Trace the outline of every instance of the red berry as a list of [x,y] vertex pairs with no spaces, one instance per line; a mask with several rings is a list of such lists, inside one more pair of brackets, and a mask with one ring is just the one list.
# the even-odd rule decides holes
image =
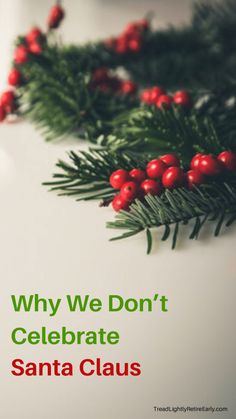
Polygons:
[[187,179],[187,182],[190,189],[194,188],[193,187],[193,185],[200,185],[204,183],[205,179],[204,175],[198,170],[196,169],[192,169],[194,170],[189,170],[186,175]]
[[164,109],[162,108],[170,109],[173,101],[172,97],[168,95],[161,95],[157,100],[156,105],[159,109]]
[[4,120],[6,117],[6,112],[3,106],[0,104],[0,122],[4,121]]
[[112,187],[116,189],[120,189],[123,185],[123,184],[129,180],[129,174],[126,170],[122,169],[118,169],[111,174],[110,179],[110,183]]
[[223,165],[215,156],[211,155],[203,155],[200,160],[199,167],[200,172],[205,175],[210,176],[215,176],[219,175],[222,171],[222,167]]
[[128,41],[126,37],[122,36],[118,38],[117,39],[115,43],[115,51],[116,53],[121,55],[126,53],[128,50]]
[[119,194],[115,196],[112,202],[112,206],[115,211],[118,212],[121,210],[128,210],[129,208],[130,203],[122,198],[120,194]]
[[139,26],[138,22],[129,22],[124,31],[124,34],[130,35],[134,35],[138,32],[139,28]]
[[2,93],[0,102],[1,102],[2,107],[4,108],[6,112],[12,112],[14,108],[15,97],[13,91],[9,90],[10,91],[4,91],[6,92]]
[[170,166],[179,167],[180,165],[180,161],[175,155],[171,154],[167,154],[160,157],[161,162],[162,160],[169,168]]
[[146,89],[141,93],[140,98],[140,100],[145,103],[149,105],[152,103],[151,96],[151,89]]
[[135,168],[133,169],[129,172],[129,174],[130,178],[135,182],[140,183],[144,181],[146,176],[145,172],[144,171],[140,169]]
[[162,160],[158,159],[153,159],[155,160],[152,160],[147,164],[146,171],[149,178],[160,179],[167,168],[167,166]]
[[128,47],[130,51],[135,52],[135,53],[140,51],[142,46],[142,44],[140,36],[138,34],[134,36],[128,41]]
[[10,72],[8,76],[8,81],[9,85],[13,86],[15,87],[20,85],[22,80],[22,76],[20,72],[15,68],[13,68]]
[[171,189],[179,187],[183,185],[185,180],[185,178],[184,171],[179,167],[169,167],[165,172],[162,177],[162,182],[164,187],[167,188]]
[[23,45],[21,45],[17,47],[14,54],[14,61],[18,64],[23,64],[27,62],[28,58],[28,48]]
[[42,52],[43,51],[41,45],[37,42],[33,42],[29,45],[29,49],[30,53],[37,55],[40,55]]
[[199,169],[200,161],[202,157],[205,154],[199,153],[197,153],[192,159],[190,165],[191,169]]
[[231,151],[224,151],[220,153],[217,158],[220,162],[222,162],[226,170],[227,169],[229,171],[236,171],[236,153],[235,153]]
[[125,183],[124,183],[122,187],[121,188],[121,193],[120,191],[121,198],[127,201],[131,201],[134,200],[138,193],[138,187],[137,183],[133,182],[134,181],[130,181]]
[[173,99],[175,104],[184,106],[185,107],[190,107],[192,103],[192,101],[191,97],[188,92],[183,90],[184,91],[179,91],[175,94]]
[[42,31],[37,27],[32,28],[31,30],[26,36],[27,43],[30,44],[34,42],[39,40],[42,36]]
[[65,14],[64,11],[61,6],[57,5],[56,5],[51,8],[48,18],[48,25],[50,29],[53,29],[58,27]]
[[148,194],[155,195],[160,195],[162,190],[162,186],[161,186],[160,182],[156,181],[152,179],[147,179],[143,181],[140,186],[141,190],[142,192],[143,190],[144,195]]
[[166,95],[165,94],[165,90],[160,87],[156,86],[151,89],[150,97],[151,103],[155,104],[160,96]]
[[136,92],[137,88],[136,84],[131,81],[127,80],[128,81],[123,81],[120,88],[121,92],[125,94],[134,94]]
[[140,32],[145,31],[149,28],[149,21],[145,19],[143,19],[136,22],[132,22],[127,25],[124,32],[127,36],[134,36],[138,34],[139,36]]

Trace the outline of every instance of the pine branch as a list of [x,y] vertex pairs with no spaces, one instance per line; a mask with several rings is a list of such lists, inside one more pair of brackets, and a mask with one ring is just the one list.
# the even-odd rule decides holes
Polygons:
[[25,66],[24,73],[29,82],[22,87],[20,91],[20,101],[23,106],[24,114],[30,118],[41,130],[46,139],[50,140],[68,135],[74,135],[80,137],[86,136],[93,139],[102,132],[106,132],[114,116],[129,109],[137,104],[135,98],[131,98],[127,95],[117,95],[101,92],[97,90],[92,90],[90,86],[91,74],[87,68],[78,67],[67,52],[56,47],[48,47],[40,57],[36,57]]
[[[77,200],[103,199],[103,205],[107,205],[116,193],[109,185],[109,178],[112,172],[118,168],[129,170],[135,167],[144,168],[150,157],[169,152],[175,153],[180,157],[182,165],[188,167],[190,159],[196,152],[217,153],[226,148],[236,151],[236,125],[235,121],[236,109],[236,4],[234,0],[227,0],[223,2],[202,3],[195,6],[191,23],[182,27],[155,31],[145,30],[142,35],[141,52],[118,54],[103,41],[78,47],[53,44],[48,36],[43,42],[43,53],[39,55],[30,54],[27,62],[19,67],[24,77],[24,84],[16,91],[22,112],[35,122],[48,140],[70,135],[87,138],[98,146],[86,152],[69,152],[69,162],[59,161],[57,166],[61,171],[53,176],[53,181],[45,183],[61,195],[75,196]],[[106,224],[109,228],[125,230],[122,235],[111,240],[130,237],[146,230],[147,244],[147,253],[151,252],[153,239],[152,228],[164,226],[163,242],[172,236],[172,248],[175,248],[181,225],[194,222],[189,238],[196,240],[207,221],[213,221],[215,225],[214,235],[218,236],[223,225],[230,226],[236,219],[236,178],[225,174],[215,180],[191,191],[185,188],[165,191],[160,197],[146,196],[142,201],[137,199],[131,206],[129,211],[119,211],[115,221]],[[140,86],[160,84],[170,92],[183,88],[191,90],[196,104],[195,109],[187,111],[177,107],[161,111],[154,107],[139,106],[138,97],[101,92],[93,85],[94,70],[100,67],[116,70],[123,67]],[[19,42],[26,42],[23,37]]]
[[190,89],[206,89],[216,93],[220,97],[221,93],[227,88],[231,89],[231,75],[235,74],[236,66],[236,59],[235,55],[236,43],[236,4],[234,0],[225,0],[212,2],[202,1],[194,3],[192,18],[189,24],[178,28],[170,27],[166,30],[158,31],[150,34],[145,44],[145,48],[140,55],[133,61],[127,62],[126,67],[134,79],[139,83],[143,83],[144,80],[148,80],[151,85],[156,84],[160,84],[171,89],[176,90],[183,87]]
[[122,121],[122,116],[115,120],[113,133],[107,136],[102,136],[98,139],[97,143],[112,150],[126,151],[131,150],[136,153],[146,154],[148,156],[167,153],[170,152],[175,153],[181,158],[183,163],[189,164],[189,161],[196,152],[215,153],[219,153],[226,145],[223,136],[221,142],[214,127],[211,120],[199,115],[197,111],[186,112],[178,107],[175,107],[171,110],[161,111],[154,106],[150,107],[144,106],[129,112],[124,115]]
[[133,167],[137,167],[144,168],[146,164],[146,160],[139,157],[132,156],[132,154],[126,153],[112,152],[104,150],[89,149],[89,152],[81,151],[77,153],[72,150],[69,154],[69,164],[63,161],[59,161],[56,166],[62,171],[53,175],[54,180],[51,182],[45,182],[44,185],[51,187],[51,191],[57,191],[60,195],[75,196],[77,200],[100,199],[108,200],[115,196],[116,191],[110,186],[109,181],[110,174],[119,167],[129,170]]
[[229,227],[236,219],[236,180],[226,183],[216,183],[203,186],[192,191],[183,188],[171,191],[167,190],[161,197],[146,196],[144,202],[137,200],[130,207],[130,212],[121,211],[116,215],[116,220],[107,224],[107,228],[126,230],[121,236],[116,237],[110,240],[116,240],[130,237],[146,230],[147,246],[147,253],[151,252],[153,239],[152,228],[163,226],[164,230],[161,240],[165,241],[170,238],[173,230],[172,239],[172,250],[176,247],[177,240],[181,225],[186,225],[193,219],[194,225],[188,239],[197,239],[204,226],[207,221],[214,221],[215,225],[214,233],[215,237],[219,235],[223,225]]
[[[190,239],[197,238],[200,232],[207,221],[215,221],[215,235],[219,235],[223,222],[228,227],[236,220],[236,181],[234,177],[225,175],[216,182],[211,182],[191,191],[184,188],[171,191],[167,190],[160,197],[146,196],[144,201],[137,200],[131,206],[129,212],[121,211],[114,222],[108,223],[109,228],[127,230],[122,235],[112,240],[133,236],[144,230],[146,231],[148,247],[148,254],[152,249],[152,228],[164,226],[164,232],[162,240],[167,240],[171,235],[171,225],[174,229],[172,237],[172,248],[175,248],[181,225],[194,221],[194,226],[190,234]],[[119,167],[129,170],[134,167],[145,168],[147,161],[147,156],[142,156],[138,153],[103,150],[91,149],[87,152],[82,152],[78,154],[72,151],[69,154],[70,163],[59,161],[57,166],[62,172],[54,174],[54,180],[45,184],[61,195],[73,196],[80,200],[98,199],[103,200],[103,206],[108,205],[113,198],[117,191],[110,187],[109,182],[110,174]]]
[[219,98],[213,95],[209,95],[202,103],[197,112],[199,117],[203,119],[207,115],[214,125],[214,127],[218,135],[221,139],[221,143],[225,148],[229,148],[236,151],[236,100],[235,96],[228,92],[224,95]]
[[[180,88],[210,92],[214,97],[215,105],[224,98],[224,102],[230,98],[236,97],[236,84],[234,78],[236,70],[236,5],[235,1],[228,0],[223,2],[205,3],[195,6],[192,20],[189,25],[179,28],[168,28],[164,30],[148,31],[143,36],[143,47],[139,53],[116,54],[112,49],[107,48],[104,42],[98,42],[77,47],[73,46],[64,47],[60,44],[53,44],[49,39],[45,41],[43,54],[39,56],[31,55],[29,62],[19,67],[28,82],[19,90],[20,100],[26,113],[37,125],[42,131],[48,140],[62,137],[66,135],[85,136],[93,141],[100,133],[107,134],[112,132],[112,122],[114,117],[137,106],[137,100],[132,100],[127,96],[117,96],[95,92],[89,88],[89,80],[94,69],[104,66],[113,69],[122,67],[128,71],[134,80],[138,82],[140,87],[148,85],[161,84],[168,90],[176,90]],[[235,131],[235,126],[232,122],[228,125],[229,119],[220,118],[220,127],[227,137],[228,141],[232,141]],[[211,108],[211,116],[214,121],[218,119],[219,109],[215,109],[215,114]],[[221,109],[220,116],[227,117],[227,111]]]
[[53,175],[54,180],[44,184],[64,195],[73,195],[81,199],[92,199],[97,198],[110,199],[115,195],[109,184],[109,178],[112,172],[118,168],[130,170],[135,167],[145,168],[146,164],[151,158],[169,152],[174,153],[181,159],[184,166],[189,167],[189,161],[196,152],[213,153],[217,154],[225,148],[225,143],[220,140],[210,120],[197,116],[195,111],[188,114],[177,108],[165,111],[160,111],[155,108],[142,107],[129,113],[119,117],[114,123],[114,131],[118,135],[100,136],[96,143],[104,149],[91,148],[88,152],[77,153],[72,151],[68,154],[70,162],[58,161],[57,166],[62,172]]

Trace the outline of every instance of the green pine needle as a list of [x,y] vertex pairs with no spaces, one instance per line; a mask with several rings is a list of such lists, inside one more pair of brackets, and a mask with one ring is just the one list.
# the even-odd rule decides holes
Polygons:
[[146,231],[147,243],[147,253],[150,254],[152,247],[152,236],[151,229],[157,227],[164,226],[164,231],[162,241],[169,240],[173,231],[172,238],[172,248],[173,250],[176,246],[181,224],[187,224],[194,219],[194,225],[189,237],[191,239],[197,239],[207,220],[211,220],[215,222],[214,236],[218,236],[223,225],[229,227],[236,219],[236,180],[233,180],[229,183],[213,183],[208,185],[204,185],[192,191],[182,188],[171,191],[167,190],[159,197],[147,195],[143,203],[137,200],[131,206],[129,212],[122,211],[117,214],[115,221],[107,223],[107,228],[126,230],[126,232],[114,239],[120,239],[129,237],[142,231]]

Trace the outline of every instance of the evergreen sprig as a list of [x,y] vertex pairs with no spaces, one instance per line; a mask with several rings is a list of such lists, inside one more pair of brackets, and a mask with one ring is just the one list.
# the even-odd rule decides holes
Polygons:
[[77,200],[103,199],[109,201],[116,193],[109,183],[109,178],[112,172],[121,167],[127,170],[137,166],[144,168],[146,163],[146,160],[129,153],[122,153],[103,150],[89,149],[89,151],[81,151],[77,153],[72,150],[69,154],[69,163],[61,160],[56,165],[61,171],[53,175],[54,180],[50,182],[45,182],[44,185],[49,186],[52,191],[57,191],[59,195],[75,196]]
[[[175,248],[180,226],[194,220],[194,226],[190,235],[190,239],[197,238],[206,221],[215,221],[215,236],[219,234],[224,221],[226,220],[226,225],[230,226],[236,218],[236,179],[232,176],[223,176],[216,181],[204,185],[191,191],[185,188],[181,188],[173,191],[167,190],[159,197],[146,196],[143,201],[137,200],[131,206],[129,212],[121,211],[116,217],[116,221],[106,224],[110,228],[126,230],[125,233],[112,240],[134,236],[145,229],[148,243],[148,253],[150,253],[152,245],[152,235],[151,228],[164,226],[164,232],[162,240],[167,240],[171,235],[171,226],[174,226],[172,238],[172,248]],[[119,147],[114,150],[110,149],[102,150],[92,148],[88,151],[82,151],[78,153],[71,151],[69,155],[69,162],[59,161],[56,166],[62,171],[53,175],[53,181],[44,184],[61,195],[75,196],[77,200],[101,199],[104,206],[108,205],[117,192],[109,185],[109,178],[112,172],[118,168],[129,170],[135,167],[144,169],[148,160],[148,155],[137,150],[137,143],[135,151],[131,149],[124,152]],[[204,131],[200,130],[196,117],[192,115],[195,125],[197,122],[197,129],[192,129],[196,126],[189,123],[189,118],[180,124],[178,119],[174,122],[180,131],[177,137],[177,146],[173,146],[174,140],[170,143],[182,158],[180,143],[183,142],[183,150],[186,157],[186,150],[190,149],[189,153],[198,151],[211,152],[217,152],[222,149],[222,145],[213,128],[209,122],[203,121]],[[165,112],[162,120],[167,120],[169,124],[176,115]],[[157,146],[156,153],[162,149]],[[148,126],[144,122],[144,127]],[[153,123],[153,114],[151,119]]]
[[69,162],[59,161],[56,166],[62,171],[53,175],[54,180],[44,184],[64,195],[76,195],[81,199],[91,199],[98,198],[107,199],[113,197],[114,193],[109,184],[109,178],[112,172],[120,168],[130,170],[136,167],[144,169],[150,158],[155,158],[164,153],[170,152],[176,154],[181,160],[184,167],[188,168],[191,159],[196,152],[209,153],[218,153],[225,149],[225,143],[217,134],[211,120],[197,116],[195,110],[186,115],[184,111],[175,108],[161,112],[154,107],[142,107],[130,112],[128,118],[120,117],[118,121],[114,122],[114,130],[117,134],[99,137],[97,141],[98,148],[91,148],[87,151],[77,153],[72,150],[69,154]]
[[122,235],[111,239],[116,240],[130,237],[146,230],[147,246],[147,253],[151,253],[153,236],[151,228],[163,226],[165,230],[160,240],[164,241],[172,237],[172,250],[176,247],[177,240],[181,225],[185,225],[194,220],[192,229],[189,236],[190,239],[197,239],[206,222],[211,221],[215,221],[214,235],[218,236],[223,225],[229,227],[236,219],[236,180],[226,183],[213,183],[208,185],[204,185],[192,191],[182,188],[171,191],[167,190],[159,197],[147,195],[144,202],[137,200],[130,207],[130,211],[121,211],[116,215],[116,220],[107,224],[107,228],[126,230]]
[[48,47],[43,54],[38,57],[34,57],[25,67],[24,74],[28,81],[19,91],[20,95],[20,102],[25,115],[29,117],[41,130],[46,140],[60,139],[65,136],[72,135],[79,137],[85,136],[93,141],[101,132],[110,131],[111,120],[119,113],[126,111],[138,103],[135,98],[131,98],[127,95],[116,95],[102,92],[91,88],[91,73],[88,68],[81,66],[76,66],[67,50],[63,50],[55,46],[53,47]]
[[[217,153],[226,148],[236,151],[236,77],[236,4],[234,0],[228,0],[223,2],[202,2],[195,5],[191,22],[181,27],[154,31],[148,30],[144,33],[141,50],[137,53],[118,54],[104,42],[89,43],[83,46],[72,46],[66,47],[47,38],[41,56],[30,55],[29,61],[20,67],[26,82],[18,91],[18,98],[24,112],[39,126],[48,140],[70,135],[87,138],[96,144],[96,148],[78,153],[70,151],[69,162],[59,161],[57,167],[61,170],[54,175],[53,181],[44,183],[60,194],[73,196],[79,199],[102,199],[104,205],[108,204],[116,192],[109,184],[109,178],[112,172],[120,167],[129,170],[134,167],[144,168],[150,157],[171,151],[179,156],[184,167],[188,168],[190,159],[196,152]],[[190,239],[196,239],[207,221],[215,221],[215,237],[219,234],[223,225],[230,226],[236,219],[236,178],[224,175],[191,191],[185,188],[165,191],[160,197],[148,196],[132,204],[129,211],[119,211],[115,221],[108,223],[109,228],[125,230],[123,234],[113,240],[132,236],[146,230],[148,254],[152,247],[152,228],[164,226],[163,241],[172,236],[172,248],[175,248],[181,224],[193,223]],[[93,73],[98,67],[106,67],[115,71],[122,67],[141,88],[154,84],[162,85],[170,94],[181,88],[190,90],[194,99],[194,109],[186,111],[176,107],[161,111],[153,107],[139,106],[137,95],[131,98],[127,95],[112,95],[91,88]]]
[[148,80],[151,85],[156,84],[160,84],[172,90],[180,89],[184,86],[189,89],[206,90],[214,92],[219,97],[223,94],[232,94],[232,83],[231,78],[235,74],[236,64],[235,47],[236,49],[236,4],[234,0],[219,1],[214,2],[200,1],[194,3],[193,9],[192,18],[190,23],[177,28],[172,26],[166,29],[150,33],[145,43],[145,47],[139,56],[135,59],[127,62],[126,67],[136,81],[142,84],[144,80]]
[[228,147],[227,139],[222,135],[220,140],[211,119],[198,115],[198,111],[193,110],[188,112],[178,107],[161,111],[154,106],[150,107],[144,106],[133,110],[122,116],[113,122],[114,128],[112,134],[98,138],[97,143],[112,150],[117,150],[124,151],[131,150],[136,153],[141,153],[147,156],[162,154],[170,152],[177,154],[182,160],[183,164],[188,164],[193,155],[198,152],[213,153],[218,153],[224,148]]
[[[48,38],[45,42],[41,56],[31,54],[27,63],[19,66],[24,75],[27,82],[19,91],[20,101],[23,105],[22,109],[41,129],[47,139],[61,138],[66,135],[83,136],[93,140],[101,133],[112,133],[113,127],[112,121],[117,116],[137,106],[137,97],[132,100],[126,95],[120,96],[109,95],[91,90],[89,81],[93,72],[96,68],[105,66],[114,70],[121,67],[127,71],[133,79],[137,81],[140,87],[149,85],[160,84],[170,91],[174,91],[180,88],[187,88],[193,91],[198,91],[200,96],[206,92],[214,98],[214,103],[208,100],[208,105],[204,107],[207,116],[209,110],[212,118],[217,120],[224,132],[229,120],[223,108],[227,101],[236,97],[236,85],[235,81],[236,63],[236,3],[232,0],[228,0],[223,2],[201,3],[195,5],[191,22],[187,25],[175,28],[171,27],[155,31],[149,30],[144,34],[142,50],[137,53],[117,54],[100,41],[80,46],[65,46]],[[235,126],[231,122],[227,132],[232,139],[231,131],[236,132]],[[231,115],[236,116],[235,105],[231,111]],[[221,107],[213,106],[218,103],[222,103]]]

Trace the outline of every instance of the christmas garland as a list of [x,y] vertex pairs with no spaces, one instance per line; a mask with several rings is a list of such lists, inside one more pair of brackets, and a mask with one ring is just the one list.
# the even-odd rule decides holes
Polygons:
[[[236,71],[236,5],[234,1],[229,1],[211,4],[200,3],[195,6],[190,24],[180,28],[169,28],[165,30],[152,30],[150,20],[146,19],[130,23],[119,36],[83,46],[65,46],[55,40],[55,29],[59,27],[65,13],[60,3],[54,6],[49,13],[46,33],[35,27],[28,34],[17,39],[12,69],[9,74],[8,81],[11,88],[2,94],[0,104],[0,122],[9,119],[13,113],[24,115],[34,121],[42,130],[47,140],[57,139],[71,134],[89,140],[95,145],[86,152],[70,151],[69,162],[59,161],[57,167],[61,170],[54,175],[53,181],[45,183],[60,194],[76,196],[78,200],[99,199],[101,207],[110,205],[118,212],[115,221],[108,223],[108,227],[126,231],[117,239],[131,236],[146,230],[148,254],[152,247],[152,227],[163,227],[162,241],[172,237],[172,248],[175,247],[181,224],[191,223],[190,239],[196,239],[207,221],[215,221],[214,235],[218,236],[223,225],[229,226],[236,220],[236,121]],[[120,76],[120,68],[124,69],[129,79]]]

